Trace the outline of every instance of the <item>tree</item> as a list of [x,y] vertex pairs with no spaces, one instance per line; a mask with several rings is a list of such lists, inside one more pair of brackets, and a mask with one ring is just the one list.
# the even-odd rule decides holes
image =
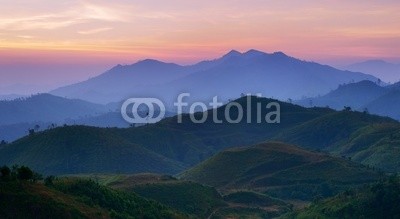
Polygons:
[[347,111],[348,112],[352,110],[352,108],[348,106],[344,106],[344,111]]
[[46,177],[44,181],[45,185],[48,186],[52,186],[54,184],[55,176],[51,175],[51,176]]
[[29,129],[28,131],[30,136],[35,134],[35,130],[33,129]]
[[10,177],[11,173],[11,171],[9,167],[8,166],[4,166],[0,168],[1,178],[6,178]]
[[38,180],[43,180],[43,175],[40,174],[36,172],[33,172],[33,174],[32,181],[35,182],[40,181]]
[[3,139],[0,143],[0,145],[6,145],[8,143],[4,140]]
[[26,181],[31,180],[34,178],[34,174],[32,170],[29,168],[25,166],[21,166],[21,167],[17,169],[17,178],[20,180]]

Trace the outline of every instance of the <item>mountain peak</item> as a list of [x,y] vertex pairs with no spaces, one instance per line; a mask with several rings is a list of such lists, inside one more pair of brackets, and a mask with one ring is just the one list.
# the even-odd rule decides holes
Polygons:
[[223,58],[227,58],[234,57],[242,55],[243,54],[236,50],[231,50],[231,51],[224,55]]
[[282,57],[288,57],[286,54],[280,51],[276,51],[278,52],[275,52],[271,55]]
[[141,60],[136,63],[137,64],[151,65],[154,64],[164,64],[166,63],[153,59],[143,59],[145,60]]
[[244,53],[244,55],[249,56],[249,55],[252,56],[266,54],[264,52],[253,49],[252,49],[248,50],[248,51]]

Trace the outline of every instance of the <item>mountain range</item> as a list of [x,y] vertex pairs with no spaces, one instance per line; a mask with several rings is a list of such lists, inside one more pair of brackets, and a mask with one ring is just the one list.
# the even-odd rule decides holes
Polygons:
[[376,83],[369,81],[363,81],[359,82],[341,85],[336,89],[325,95],[312,98],[307,98],[294,102],[300,105],[310,107],[315,106],[324,107],[328,107],[339,110],[343,109],[345,107],[350,107],[353,109],[383,116],[387,116],[395,119],[400,120],[400,114],[398,110],[400,106],[400,88],[398,83],[386,86],[382,86]]
[[387,82],[397,83],[400,79],[400,64],[396,64],[387,62],[382,60],[368,60],[363,62],[362,62],[343,67],[342,68],[350,71],[361,72],[377,76],[378,77]]
[[67,119],[76,119],[107,112],[106,108],[99,104],[90,103],[86,101],[75,99],[67,99],[47,94],[39,94],[28,97],[11,100],[0,101],[0,125],[9,125],[19,123],[45,122],[62,123]]
[[[312,99],[305,99],[295,102],[303,106],[315,106],[329,106],[335,109],[341,109],[345,103],[360,103],[352,107],[361,111],[368,107],[369,112],[398,119],[400,115],[396,112],[396,104],[397,97],[395,93],[382,96],[383,100],[375,99],[385,92],[383,88],[379,88],[364,80],[373,81],[379,81],[379,79],[365,74],[338,70],[328,66],[296,59],[280,52],[270,54],[254,50],[250,50],[244,53],[233,50],[218,59],[207,61],[203,61],[193,65],[184,66],[147,59],[131,65],[118,65],[97,77],[75,84],[57,89],[48,94],[40,94],[27,97],[14,95],[3,96],[4,101],[0,101],[0,140],[13,141],[28,134],[28,129],[43,130],[50,126],[63,124],[72,125],[86,125],[100,127],[129,127],[128,123],[122,119],[119,112],[122,102],[128,97],[157,97],[163,100],[171,112],[177,111],[172,105],[179,93],[188,92],[192,95],[184,100],[190,103],[199,100],[205,101],[218,94],[220,100],[225,103],[245,93],[259,93],[264,96],[277,98],[283,100],[290,100],[327,93],[343,83],[362,81],[371,84],[363,89],[353,89],[343,94],[328,94],[328,100]],[[392,101],[390,107],[376,109],[376,105]],[[331,96],[343,96],[348,99],[341,100]],[[175,113],[168,113],[169,117]]]
[[[98,104],[94,104],[83,100],[71,99],[60,97],[49,94],[37,94],[29,97],[23,97],[11,100],[6,100],[0,101],[0,141],[3,140],[10,142],[18,139],[29,134],[29,130],[40,131],[64,125],[83,125],[97,127],[115,127],[128,128],[131,124],[124,120],[121,114],[120,110],[122,103],[114,102],[106,105]],[[170,112],[166,112],[165,117],[176,115]]]
[[143,60],[131,65],[119,65],[98,76],[83,82],[71,85],[54,90],[49,93],[63,97],[76,98],[98,103],[118,102],[130,97],[156,97],[163,100],[169,106],[179,93],[186,92],[192,93],[193,99],[208,100],[217,95],[224,100],[233,99],[242,93],[260,93],[266,96],[281,99],[291,98],[296,99],[306,96],[314,96],[326,93],[335,88],[340,84],[353,81],[357,82],[363,80],[378,81],[376,77],[361,73],[339,70],[329,66],[300,60],[289,56],[281,52],[267,53],[255,50],[250,50],[244,53],[233,50],[222,57],[209,61],[203,61],[193,65],[185,66],[153,60]]

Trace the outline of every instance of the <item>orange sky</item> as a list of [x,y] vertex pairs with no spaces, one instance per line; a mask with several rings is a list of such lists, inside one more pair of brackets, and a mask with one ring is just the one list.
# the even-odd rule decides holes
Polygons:
[[[384,59],[388,61],[400,62],[400,0],[386,1],[355,0],[345,1],[302,0],[296,1],[242,0],[204,0],[200,1],[188,0],[148,0],[144,1],[128,0],[103,1],[59,0],[46,0],[42,1],[22,0],[7,1],[0,0],[0,66],[7,66],[7,69],[17,66],[21,67],[20,75],[28,74],[26,68],[40,67],[45,72],[46,66],[60,65],[66,67],[74,65],[83,67],[70,72],[69,76],[52,71],[46,73],[57,77],[50,80],[66,82],[83,79],[100,73],[99,71],[119,63],[132,63],[140,59],[153,58],[184,64],[193,63],[200,60],[215,58],[232,49],[243,51],[253,48],[267,52],[280,51],[299,58],[338,65],[369,59]],[[17,81],[0,70],[3,83],[9,77],[8,84]]]

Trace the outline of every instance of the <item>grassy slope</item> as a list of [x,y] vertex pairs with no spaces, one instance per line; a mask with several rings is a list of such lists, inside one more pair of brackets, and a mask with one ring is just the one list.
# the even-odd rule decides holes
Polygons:
[[6,218],[138,218],[184,218],[185,216],[158,203],[144,199],[132,193],[128,194],[122,193],[97,184],[91,181],[83,180],[70,180],[68,181],[62,180],[56,182],[53,186],[49,187],[39,184],[18,181],[0,182],[0,216]]
[[355,112],[335,112],[310,121],[292,128],[284,131],[275,137],[275,139],[302,146],[311,149],[324,151],[346,157],[350,157],[355,161],[387,171],[392,172],[396,172],[400,171],[400,162],[398,158],[400,155],[400,124],[393,120],[376,116]]
[[51,174],[64,174],[100,172],[119,172],[123,173],[148,172],[176,173],[183,169],[182,165],[178,163],[125,140],[116,134],[117,129],[104,129],[80,126],[72,126],[53,129],[21,139],[1,149],[0,160],[6,164],[14,164],[27,165],[38,171],[48,175]]
[[204,218],[217,208],[226,205],[222,197],[214,188],[196,183],[184,181],[180,181],[170,176],[150,174],[139,174],[137,175],[128,175],[116,177],[114,176],[103,176],[101,181],[111,187],[122,191],[133,192],[147,198],[154,200],[177,210],[199,218]]
[[295,146],[273,142],[269,142],[250,147],[229,149],[222,152],[180,175],[181,179],[191,180],[209,185],[214,186],[226,192],[238,189],[249,189],[270,194],[276,197],[287,199],[300,199],[309,200],[318,195],[329,196],[340,190],[349,186],[370,182],[378,179],[379,175],[373,171],[367,168],[349,161],[331,157],[320,153],[310,152]]
[[[189,115],[183,115],[182,123],[178,124],[176,117],[166,119],[154,125],[150,125],[132,129],[121,130],[123,136],[131,141],[172,159],[177,160],[190,165],[194,165],[222,150],[230,147],[253,144],[271,138],[284,129],[297,125],[334,111],[323,108],[313,108],[309,109],[294,105],[270,99],[252,97],[251,102],[251,123],[247,123],[247,99],[244,97],[235,101],[243,107],[244,113],[242,122],[237,124],[228,124],[224,118],[225,106],[218,108],[217,114],[217,118],[225,121],[221,124],[217,124],[213,122],[214,112],[211,110],[207,112],[208,116],[206,122],[201,124],[195,124],[191,122]],[[271,102],[279,102],[281,109],[281,124],[267,124],[263,118],[270,110],[265,109],[266,105]],[[263,123],[257,123],[257,103],[261,104]],[[236,118],[237,114],[237,110],[233,107],[230,114],[232,118]],[[196,116],[202,116],[198,112]]]
[[36,216],[39,218],[49,218],[53,217],[58,218],[87,218],[91,217],[106,218],[110,218],[109,213],[98,208],[88,206],[76,200],[72,197],[48,188],[43,185],[33,185],[29,183],[8,183],[0,182],[0,214],[2,218],[32,218]]
[[263,218],[280,215],[286,212],[290,211],[291,205],[277,199],[272,198],[264,194],[247,191],[238,191],[223,197],[212,187],[206,186],[193,182],[179,180],[173,177],[165,175],[149,174],[121,175],[92,175],[79,175],[73,177],[88,178],[96,180],[102,184],[107,185],[115,189],[123,191],[134,192],[146,198],[154,200],[179,211],[188,214],[192,217],[199,218],[225,218],[235,215],[240,211],[241,218],[251,218],[255,215],[263,215]]
[[[252,123],[248,124],[245,110],[243,122],[238,124],[216,124],[212,122],[212,111],[208,111],[208,120],[203,124],[193,124],[190,120],[188,115],[184,115],[183,123],[177,124],[177,117],[165,119],[159,123],[136,128],[120,129],[110,129],[90,128],[79,126],[58,128],[21,139],[7,146],[0,149],[0,163],[19,163],[28,165],[44,173],[58,174],[100,172],[123,173],[153,172],[175,174],[185,167],[195,165],[220,151],[230,147],[254,144],[270,139],[275,139],[308,148],[322,150],[347,157],[351,157],[356,161],[388,171],[400,171],[400,164],[397,158],[399,154],[398,143],[400,139],[397,129],[400,124],[391,119],[353,112],[337,112],[324,108],[303,108],[299,106],[281,102],[281,124],[256,123],[257,102],[262,104],[262,115],[266,115],[265,104],[275,100],[252,97]],[[388,135],[379,126],[391,126],[395,135]],[[246,110],[247,102],[245,97],[237,100]],[[225,106],[218,109],[218,118],[222,118]],[[234,118],[237,112],[233,110],[230,115]]]
[[305,209],[294,212],[282,217],[285,218],[343,218],[400,218],[400,206],[399,202],[400,192],[400,186],[399,179],[392,178],[391,180],[385,182],[381,182],[355,190],[350,190],[331,198],[313,203],[312,205]]

